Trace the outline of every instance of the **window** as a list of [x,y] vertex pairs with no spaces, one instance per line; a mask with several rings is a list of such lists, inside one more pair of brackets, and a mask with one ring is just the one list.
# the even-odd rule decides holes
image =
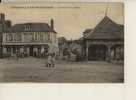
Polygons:
[[30,31],[31,29],[30,25],[26,25],[24,26],[25,30],[26,31]]
[[50,41],[50,34],[48,32],[47,36],[47,40]]
[[9,41],[13,41],[13,35],[11,34],[9,34]]
[[48,33],[44,33],[45,36],[44,39],[46,42],[49,42],[50,38],[50,34]]
[[34,34],[32,34],[32,41],[35,41]]
[[43,34],[41,32],[39,35],[40,41],[43,41]]
[[35,37],[36,42],[38,39],[38,34],[36,32]]
[[11,34],[7,34],[6,37],[6,41],[13,41],[13,35]]
[[46,32],[45,35],[45,41],[49,41],[46,39],[48,38],[48,34]]
[[14,39],[13,37],[14,41],[17,41],[17,34],[14,34]]
[[6,34],[6,41],[8,41],[8,34]]

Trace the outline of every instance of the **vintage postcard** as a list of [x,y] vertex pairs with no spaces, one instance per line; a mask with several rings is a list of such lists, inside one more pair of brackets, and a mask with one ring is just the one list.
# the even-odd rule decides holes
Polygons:
[[34,82],[57,83],[124,83],[124,3],[115,2],[106,2],[86,3],[84,2],[66,3],[51,2],[53,3],[31,4],[0,4],[0,82]]

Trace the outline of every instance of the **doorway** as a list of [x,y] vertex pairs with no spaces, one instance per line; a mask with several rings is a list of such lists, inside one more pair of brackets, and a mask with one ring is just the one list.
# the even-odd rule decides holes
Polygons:
[[33,56],[33,46],[30,46],[30,53],[29,51],[30,56]]
[[105,45],[91,45],[88,49],[88,60],[95,61],[105,61],[106,60],[107,52],[108,49],[107,48]]

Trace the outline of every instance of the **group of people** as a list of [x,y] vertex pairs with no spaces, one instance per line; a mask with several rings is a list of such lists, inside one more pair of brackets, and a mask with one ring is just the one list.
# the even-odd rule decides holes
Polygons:
[[[46,66],[47,67],[52,67],[52,69],[55,65],[55,53],[49,53],[48,52],[47,57],[46,61],[47,59]],[[19,53],[20,52],[16,51],[17,52],[10,55],[17,60],[19,60]]]
[[54,67],[55,65],[55,53],[49,53],[48,55],[47,64],[46,62],[46,67]]

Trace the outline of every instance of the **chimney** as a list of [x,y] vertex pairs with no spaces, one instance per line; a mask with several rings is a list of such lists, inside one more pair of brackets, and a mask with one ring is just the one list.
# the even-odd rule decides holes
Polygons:
[[10,28],[12,24],[10,20],[7,20],[6,23],[6,27],[9,28]]
[[54,29],[54,21],[55,20],[51,19],[50,24],[51,28]]
[[0,14],[0,21],[5,21],[5,14],[1,13]]

